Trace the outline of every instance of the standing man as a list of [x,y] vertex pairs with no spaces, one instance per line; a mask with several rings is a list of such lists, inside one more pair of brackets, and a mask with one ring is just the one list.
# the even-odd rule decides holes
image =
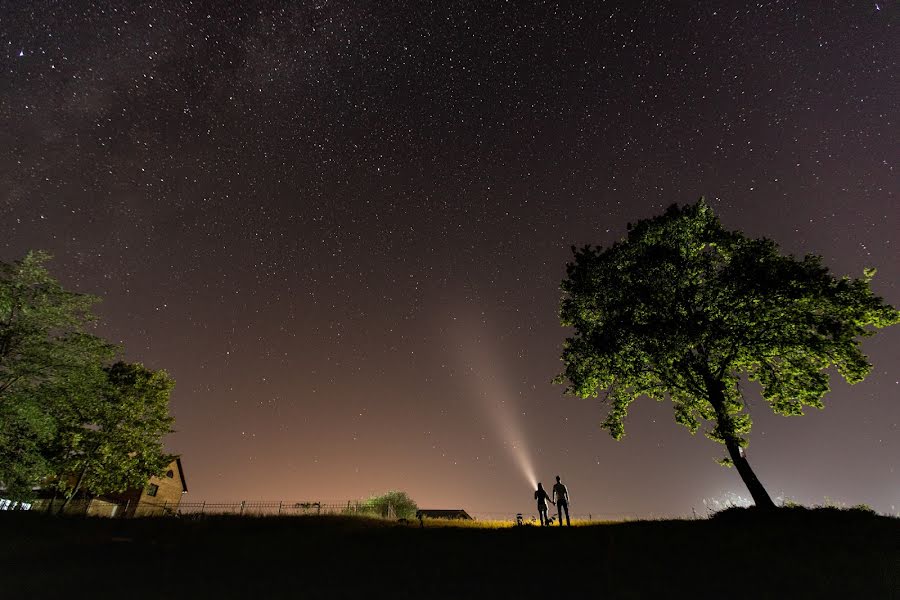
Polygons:
[[569,496],[567,488],[560,480],[560,476],[556,475],[556,483],[553,487],[552,493],[553,495],[553,501],[556,503],[558,512],[559,525],[562,526],[562,519],[563,509],[565,512],[566,526],[570,526],[568,505],[569,501]]

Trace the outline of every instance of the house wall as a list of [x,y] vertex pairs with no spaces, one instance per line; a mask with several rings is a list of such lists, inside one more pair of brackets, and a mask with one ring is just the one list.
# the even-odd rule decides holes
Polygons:
[[86,516],[109,517],[114,517],[121,516],[124,512],[124,507],[115,502],[111,502],[95,498],[91,500],[87,507]]
[[67,505],[64,498],[59,497],[54,499],[48,498],[40,498],[33,501],[30,510],[37,512],[48,512],[55,515],[65,506],[64,514],[74,516],[86,516],[117,517],[124,516],[127,502],[116,499],[84,498],[78,498],[70,500]]
[[[142,490],[134,512],[134,516],[156,516],[166,513],[176,511],[181,500],[183,491],[181,475],[179,471],[177,461],[172,461],[166,469],[173,474],[169,478],[165,472],[161,477],[151,477],[148,483]],[[158,489],[155,496],[147,495],[151,485],[157,485]]]
[[[144,487],[139,489],[130,489],[120,493],[106,494],[100,497],[88,498],[76,498],[69,501],[65,510],[65,514],[111,517],[157,516],[174,513],[178,508],[184,491],[182,474],[179,468],[179,460],[173,460],[160,477],[152,477]],[[50,489],[42,492],[45,496],[32,502],[31,511],[46,511],[49,504],[52,504],[51,512],[59,511],[66,500],[60,497],[50,500]],[[151,484],[159,486],[155,496],[147,495]],[[167,476],[168,470],[172,473],[171,477]]]

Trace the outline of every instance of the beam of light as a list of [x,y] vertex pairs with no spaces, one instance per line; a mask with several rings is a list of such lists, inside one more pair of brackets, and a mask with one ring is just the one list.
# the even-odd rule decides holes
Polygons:
[[456,345],[462,352],[462,359],[466,369],[466,380],[471,384],[479,402],[489,417],[510,457],[517,467],[525,481],[530,485],[532,490],[537,489],[537,479],[531,456],[520,418],[522,414],[517,405],[514,394],[507,383],[507,378],[503,376],[503,370],[498,364],[504,355],[483,340],[473,343],[472,339],[480,337],[475,335]]

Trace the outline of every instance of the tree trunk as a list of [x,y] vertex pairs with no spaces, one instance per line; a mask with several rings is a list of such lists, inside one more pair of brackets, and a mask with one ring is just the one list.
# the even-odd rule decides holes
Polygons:
[[761,509],[773,509],[777,507],[750,466],[737,440],[731,418],[725,406],[725,400],[722,382],[707,378],[706,382],[709,399],[716,413],[719,431],[722,435],[731,460],[749,491],[756,506]]
[[67,494],[65,499],[57,514],[63,514],[69,503],[71,499],[75,497],[80,489],[84,478],[86,474],[87,470],[87,464],[85,464],[80,473],[75,486],[71,494]]
[[44,512],[47,514],[52,514],[52,508],[58,495],[58,489],[54,487],[53,495],[50,499],[48,504],[46,507]]
[[774,509],[776,506],[750,466],[738,443],[732,439],[726,440],[725,444],[731,459],[748,489],[757,507],[763,509]]

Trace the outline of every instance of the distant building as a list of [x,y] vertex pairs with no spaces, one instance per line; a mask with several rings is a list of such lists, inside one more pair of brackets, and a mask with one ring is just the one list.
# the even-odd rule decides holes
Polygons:
[[429,518],[437,518],[455,520],[474,520],[464,509],[421,509],[416,512],[416,519]]
[[[66,509],[66,514],[83,514],[87,516],[124,517],[160,516],[177,512],[183,494],[188,491],[180,457],[176,457],[167,467],[163,475],[151,477],[143,488],[133,488],[121,493],[109,494],[91,498],[71,500]],[[62,505],[63,499],[40,498],[33,503],[31,510],[41,511],[48,509],[48,503],[52,502],[54,510]]]

